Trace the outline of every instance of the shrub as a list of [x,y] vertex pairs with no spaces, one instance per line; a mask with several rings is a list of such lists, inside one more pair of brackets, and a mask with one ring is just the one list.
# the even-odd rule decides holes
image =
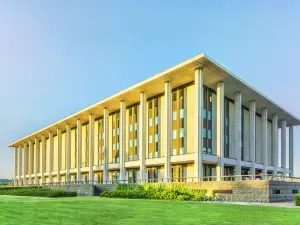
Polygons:
[[296,206],[300,206],[300,194],[296,194],[295,197],[295,202]]
[[163,185],[155,185],[155,186],[147,184],[148,185],[141,185],[131,186],[127,189],[123,186],[117,190],[111,191],[105,191],[100,194],[101,197],[116,198],[142,199],[150,199],[173,200],[178,200],[183,201],[181,200],[200,201],[209,200],[213,199],[207,196],[206,195],[207,191],[205,190],[193,189],[189,189],[177,186],[169,186],[167,187]]
[[68,192],[60,190],[54,190],[38,188],[16,188],[14,189],[0,189],[0,195],[6,195],[25,196],[30,196],[47,197],[51,198],[64,197],[73,197],[77,196],[77,193],[75,192]]

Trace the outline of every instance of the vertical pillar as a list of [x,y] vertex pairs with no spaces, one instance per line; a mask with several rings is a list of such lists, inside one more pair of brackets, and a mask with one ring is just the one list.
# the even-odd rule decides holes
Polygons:
[[292,177],[294,176],[294,127],[295,126],[291,125],[289,127],[289,166],[290,172],[289,176]]
[[171,158],[172,138],[172,119],[171,115],[172,111],[172,101],[171,103],[172,90],[170,81],[166,81],[165,84],[165,93],[164,98],[165,98],[164,102],[165,108],[165,112],[164,137],[165,160],[164,165],[164,175],[165,181],[169,181],[171,177]]
[[35,182],[33,183],[38,184],[38,180],[39,164],[39,141],[36,137],[35,139],[34,154],[34,168],[35,178]]
[[71,159],[70,161],[71,145],[71,129],[69,124],[67,124],[66,127],[66,182],[70,182],[70,165]]
[[89,116],[89,180],[91,183],[94,179],[94,173],[93,169],[94,161],[94,116],[95,115],[91,114]]
[[145,163],[146,153],[146,120],[146,96],[144,92],[143,92],[141,93],[140,94],[140,101],[139,120],[139,136],[138,134],[139,142],[139,152],[140,172],[140,179],[143,183],[145,181],[146,177],[146,167]]
[[236,178],[236,180],[240,180],[241,178],[241,157],[242,141],[241,137],[242,131],[242,96],[241,92],[236,92],[235,95],[235,128],[234,126],[235,132],[235,143],[234,141],[236,162],[235,172]]
[[204,74],[203,72],[203,68],[199,68],[195,70],[195,104],[195,134],[195,160],[194,164],[195,170],[195,177],[196,177],[198,181],[203,175],[202,157],[203,141],[202,131],[203,129],[203,117],[202,113],[203,109],[203,78]]
[[20,144],[19,149],[19,153],[18,151],[19,155],[18,168],[19,183],[18,181],[19,186],[22,186],[22,177],[21,179],[22,175],[22,160],[23,162],[22,157],[22,147]]
[[286,176],[286,120],[282,120],[281,123],[281,166],[283,169],[283,176]]
[[80,120],[78,118],[77,123],[77,144],[76,142],[77,150],[76,148],[77,154],[76,153],[77,157],[77,181],[81,182],[81,170],[80,172],[81,164],[81,150],[82,144],[81,146],[82,140],[82,125]]
[[268,171],[268,115],[267,108],[263,108],[262,111],[262,131],[262,142],[263,160],[263,174],[267,175]]
[[57,160],[57,183],[60,183],[61,181],[61,177],[60,173],[61,169],[61,153],[62,155],[61,149],[62,145],[61,147],[61,129],[58,128],[57,131],[57,146],[58,144],[57,149],[57,159],[54,160]]
[[217,135],[216,133],[217,139],[217,154],[219,158],[219,161],[216,170],[217,177],[218,177],[220,181],[222,176],[224,176],[224,83],[220,81],[217,85],[217,121],[216,119],[217,125]]
[[46,183],[45,182],[45,174],[44,176],[46,164],[45,158],[46,150],[46,139],[44,135],[42,135],[42,155],[41,159],[42,157],[42,161],[41,166],[42,164],[41,172],[42,184]]
[[51,132],[49,132],[49,148],[51,149],[48,149],[49,153],[49,157],[48,161],[49,165],[49,183],[52,183],[53,181],[52,170],[53,172],[53,158],[54,146],[53,133]]
[[33,145],[32,141],[29,141],[29,149],[28,164],[28,172],[29,176],[28,183],[29,185],[33,184],[31,176],[33,173],[33,166],[32,168],[33,162]]
[[272,164],[274,169],[273,170],[273,175],[277,176],[278,168],[278,115],[273,115],[272,118]]
[[24,177],[23,181],[24,185],[28,186],[26,185],[28,185],[27,178],[26,176],[28,175],[28,148],[27,143],[24,143]]
[[14,147],[14,186],[17,186],[18,184],[17,175],[18,177],[18,148],[16,147]]
[[103,172],[103,181],[104,183],[108,183],[109,179],[108,174],[108,144],[109,138],[108,140],[109,130],[108,124],[109,120],[108,110],[106,107],[104,110],[103,120],[104,124],[104,143],[103,141],[104,155]]
[[125,141],[126,129],[125,131],[126,123],[126,106],[124,101],[122,100],[120,103],[120,146],[119,150],[120,164],[120,180],[122,183],[125,179]]
[[[255,143],[256,139],[256,102],[254,101],[250,101],[249,104],[249,146],[250,156],[251,166],[250,175],[256,176],[255,175],[256,172],[255,167],[255,151],[256,147]],[[255,177],[252,177],[252,179],[255,179]]]

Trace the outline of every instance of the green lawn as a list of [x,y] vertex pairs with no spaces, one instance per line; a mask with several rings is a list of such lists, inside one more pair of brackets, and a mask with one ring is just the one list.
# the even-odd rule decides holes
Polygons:
[[300,209],[256,206],[249,206],[222,204],[216,204],[193,202],[186,202],[155,200],[137,200],[117,199],[95,198],[65,198],[53,199],[30,197],[0,196],[0,224],[71,224],[69,225],[82,224],[90,225],[97,224],[131,224],[139,224],[153,225],[164,224],[254,224],[258,225],[263,224],[300,224]]

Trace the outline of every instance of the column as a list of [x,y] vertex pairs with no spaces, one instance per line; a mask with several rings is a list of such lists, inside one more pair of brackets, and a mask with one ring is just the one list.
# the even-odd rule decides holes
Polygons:
[[273,115],[272,118],[272,148],[272,164],[274,168],[273,171],[273,175],[277,176],[278,168],[278,115]]
[[90,182],[94,180],[94,173],[93,169],[94,161],[94,116],[95,115],[91,114],[89,116],[89,180]]
[[144,92],[143,92],[141,93],[140,94],[140,101],[139,120],[139,136],[138,134],[139,142],[139,152],[140,172],[140,179],[143,183],[145,181],[146,177],[146,167],[145,163],[146,153],[146,120],[146,96]]
[[295,126],[291,125],[289,127],[289,166],[290,172],[289,176],[292,177],[294,176],[294,127]]
[[26,176],[28,175],[28,148],[27,143],[24,143],[24,180],[23,178],[24,185],[28,186],[26,185],[28,185],[27,178]]
[[235,148],[236,164],[235,170],[236,180],[240,180],[241,178],[241,157],[242,141],[241,137],[242,131],[242,96],[241,92],[236,92],[235,95],[235,128],[234,126],[235,132],[235,140],[234,144]]
[[19,153],[18,151],[19,155],[18,168],[19,183],[18,181],[19,186],[22,186],[22,177],[21,179],[22,173],[22,160],[23,162],[22,157],[22,148],[20,144],[19,149]]
[[61,181],[61,177],[60,173],[61,169],[61,153],[62,155],[61,150],[61,129],[58,128],[57,131],[57,146],[58,144],[57,149],[57,159],[54,160],[57,160],[57,183],[60,183]]
[[35,182],[33,183],[38,184],[38,175],[37,175],[39,171],[39,151],[38,153],[39,149],[39,141],[36,137],[35,139],[34,154],[34,168],[35,178]]
[[217,139],[217,154],[219,158],[219,161],[216,170],[216,174],[219,180],[222,180],[221,176],[224,176],[224,83],[220,81],[217,85],[217,114],[217,121],[216,119],[217,125],[217,135],[216,133]]
[[125,179],[125,142],[126,128],[125,130],[126,124],[126,106],[124,101],[122,100],[120,103],[120,147],[119,151],[120,163],[120,180],[122,183]]
[[262,111],[262,139],[263,163],[263,174],[267,175],[268,167],[268,115],[267,108],[263,108]]
[[77,150],[76,156],[77,154],[77,160],[76,165],[77,163],[77,181],[80,182],[81,180],[81,170],[80,172],[81,164],[81,150],[82,144],[81,146],[82,138],[82,125],[80,120],[78,118],[77,123],[77,144],[76,142],[77,147],[76,152]]
[[172,90],[170,81],[166,81],[165,84],[165,91],[164,100],[165,112],[164,137],[165,160],[164,165],[164,177],[165,181],[169,181],[171,177],[171,160],[172,136],[172,100],[171,102],[172,94]]
[[[255,165],[255,151],[256,147],[255,143],[256,139],[256,102],[254,101],[250,101],[249,104],[249,142],[249,146],[251,166],[250,175],[254,175],[256,174]],[[252,179],[255,179],[255,177],[252,177]]]
[[70,165],[71,159],[70,161],[71,145],[71,129],[69,124],[67,124],[66,127],[66,182],[70,182]]
[[195,151],[195,159],[194,163],[195,171],[195,175],[194,175],[197,179],[199,181],[203,175],[202,159],[203,139],[202,135],[203,125],[202,110],[203,112],[203,78],[204,74],[203,72],[203,68],[199,68],[195,70],[195,97],[194,95],[195,101]]
[[17,186],[18,184],[17,175],[18,177],[18,148],[16,147],[14,147],[14,186]]
[[103,120],[104,124],[104,141],[103,145],[104,151],[104,155],[103,172],[103,182],[105,183],[109,182],[108,169],[108,148],[109,142],[108,144],[109,138],[108,140],[109,130],[108,124],[109,120],[108,110],[106,107],[104,110]]
[[53,133],[51,132],[49,132],[49,145],[50,149],[47,150],[51,152],[49,152],[49,157],[48,161],[49,165],[49,183],[52,183],[53,181],[52,173],[53,169],[53,156],[54,146]]
[[29,185],[33,184],[31,176],[33,173],[33,167],[32,169],[33,161],[33,145],[32,141],[29,141],[29,155],[28,159],[29,157],[28,164],[28,172],[29,176],[28,183]]
[[282,120],[281,123],[281,166],[283,169],[283,176],[286,176],[286,120]]
[[42,135],[42,162],[41,166],[42,164],[41,172],[42,184],[46,183],[45,182],[45,174],[44,176],[46,164],[45,158],[46,150],[46,139],[44,135]]

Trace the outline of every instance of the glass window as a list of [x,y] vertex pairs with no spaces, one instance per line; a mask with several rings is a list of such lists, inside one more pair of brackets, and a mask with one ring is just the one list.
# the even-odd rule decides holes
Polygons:
[[184,109],[180,109],[180,118],[184,118]]
[[152,118],[149,118],[149,126],[152,126]]
[[134,146],[137,146],[137,139],[134,139]]
[[155,120],[155,125],[158,125],[158,117],[156,115]]
[[229,142],[229,138],[227,134],[226,136],[226,144],[230,143]]
[[115,144],[113,144],[113,150],[115,150]]
[[158,142],[158,134],[155,134],[155,142]]
[[152,135],[150,135],[149,138],[149,143],[152,144]]
[[226,127],[228,127],[228,118],[226,118],[225,122],[226,120]]
[[132,124],[130,124],[129,127],[130,132],[132,132]]
[[184,148],[180,148],[180,153],[181,155],[184,154]]
[[211,120],[211,113],[212,115],[211,111],[208,111],[208,120]]
[[135,130],[137,130],[137,123],[135,123],[134,126]]
[[206,119],[206,109],[203,109],[203,118]]
[[129,140],[129,144],[131,148],[132,146],[132,140]]
[[184,137],[184,128],[180,128],[180,137]]
[[177,130],[173,130],[173,139],[176,139],[177,135]]
[[203,147],[203,151],[202,149],[203,153],[207,153],[207,151],[205,147]]
[[211,139],[211,130],[209,128],[208,133],[208,139]]
[[177,112],[175,111],[173,111],[173,120],[176,120],[177,118]]
[[117,135],[119,135],[120,131],[119,127],[118,129],[117,127]]
[[105,152],[105,148],[103,146],[102,148],[102,152],[104,153]]
[[117,150],[119,150],[120,146],[118,142],[117,145]]
[[206,138],[206,128],[203,128],[203,138]]
[[178,149],[174,148],[172,154],[173,155],[177,155],[177,150]]

